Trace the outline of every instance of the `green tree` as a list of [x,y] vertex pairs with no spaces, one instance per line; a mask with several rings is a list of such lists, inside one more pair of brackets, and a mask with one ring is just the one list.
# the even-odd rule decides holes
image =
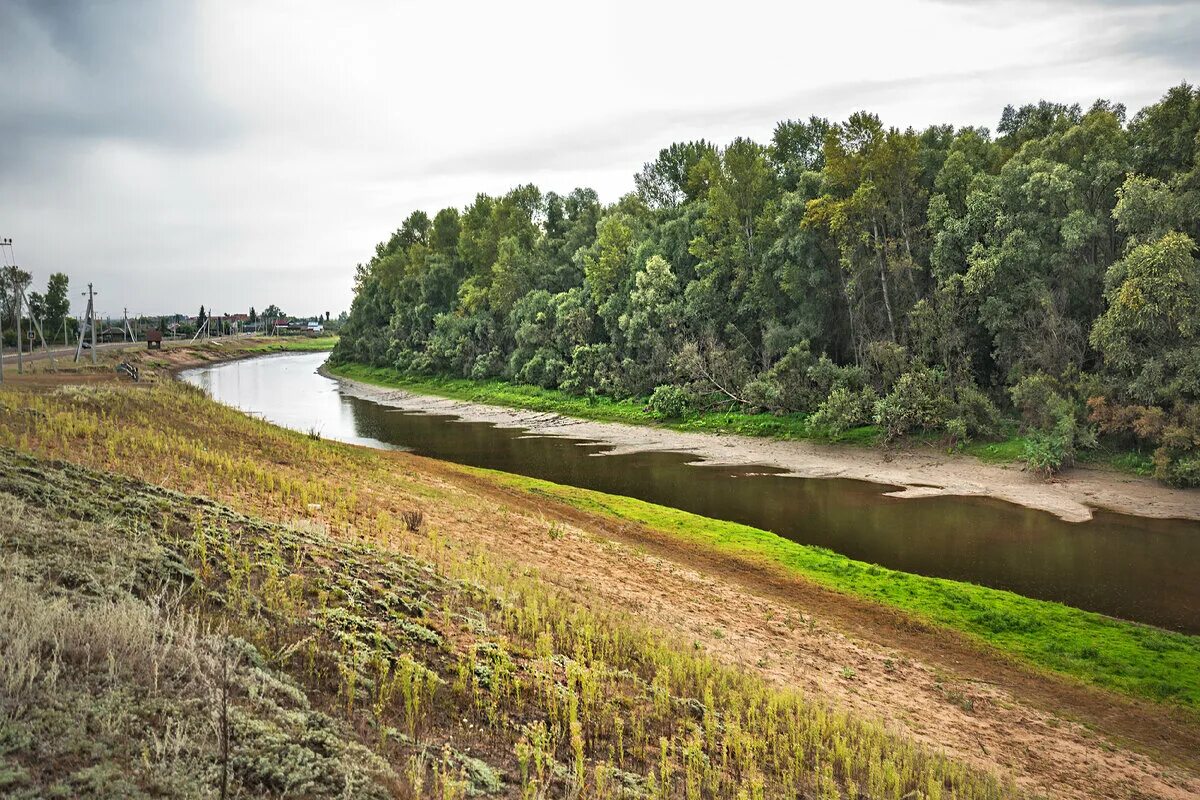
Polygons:
[[669,364],[677,349],[677,341],[683,311],[677,279],[667,261],[657,254],[650,257],[634,277],[634,284],[626,311],[619,317],[618,324],[627,346],[626,370],[636,376],[630,389],[635,393],[646,392],[669,379]]
[[716,147],[702,139],[684,143],[675,143],[661,150],[655,160],[645,164],[640,172],[633,177],[639,196],[652,208],[673,208],[685,203],[694,201],[705,189],[704,183],[699,175],[693,175],[693,170],[703,159],[715,155]]
[[1136,246],[1126,257],[1110,266],[1106,278],[1107,309],[1096,321],[1091,333],[1091,342],[1104,357],[1106,370],[1117,378],[1129,400],[1147,404],[1200,400],[1200,265],[1195,257],[1196,243],[1184,233],[1171,232],[1152,242]]

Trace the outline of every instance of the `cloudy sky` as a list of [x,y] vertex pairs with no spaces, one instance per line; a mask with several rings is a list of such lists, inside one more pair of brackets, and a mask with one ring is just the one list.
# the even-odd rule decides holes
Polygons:
[[1085,104],[1104,96],[1136,110],[1181,81],[1200,81],[1200,3],[1125,0],[885,0],[881,2],[456,2],[80,2],[0,0],[0,236],[13,238],[16,258],[41,287],[50,271],[67,271],[75,291],[94,281],[102,314],[193,312],[201,303],[229,313],[276,303],[293,315],[342,310],[350,305],[353,268],[413,210],[465,205],[478,191],[497,193],[531,180],[547,191],[590,185],[608,202],[632,188],[632,173],[670,141],[704,137],[721,143],[742,134],[766,141],[777,120],[819,114],[836,120],[863,108],[900,127],[940,122],[994,126],[1004,106],[1046,99]]

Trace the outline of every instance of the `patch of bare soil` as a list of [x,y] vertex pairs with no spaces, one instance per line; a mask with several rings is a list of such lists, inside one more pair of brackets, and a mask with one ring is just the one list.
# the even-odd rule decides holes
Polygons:
[[[827,590],[763,566],[684,547],[664,534],[583,512],[493,484],[444,463],[405,455],[424,471],[461,486],[474,502],[455,513],[455,537],[474,537],[494,553],[526,564],[589,605],[626,610],[661,630],[685,637],[721,660],[753,670],[840,709],[879,720],[892,732],[912,737],[955,758],[1012,775],[1030,794],[1061,798],[1194,798],[1200,796],[1200,727],[1194,718],[1031,671],[958,635],[926,627],[894,611]],[[558,539],[547,534],[550,521],[566,522],[568,534]]]
[[987,496],[1052,513],[1067,521],[1087,521],[1096,507],[1139,516],[1200,520],[1200,490],[1176,490],[1147,478],[1101,470],[1077,468],[1068,470],[1053,482],[1046,482],[1013,465],[987,464],[969,456],[951,455],[931,449],[884,452],[878,449],[732,435],[685,432],[657,427],[582,420],[558,415],[421,395],[324,374],[340,382],[345,393],[406,410],[454,415],[468,421],[490,422],[502,427],[518,427],[536,433],[598,442],[613,446],[612,454],[654,450],[692,453],[705,464],[770,466],[800,477],[836,477],[869,481],[899,487],[893,496],[907,498],[937,495]]

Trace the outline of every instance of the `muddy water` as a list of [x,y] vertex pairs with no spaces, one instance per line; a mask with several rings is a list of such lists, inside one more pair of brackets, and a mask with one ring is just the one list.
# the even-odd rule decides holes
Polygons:
[[318,430],[324,437],[373,446],[406,449],[443,460],[495,469],[632,497],[769,530],[801,543],[823,546],[853,558],[919,574],[968,581],[1190,633],[1200,633],[1200,524],[1192,521],[1160,520],[1100,512],[1087,523],[1067,523],[1048,513],[990,499],[942,497],[903,500],[884,496],[892,487],[860,481],[784,477],[767,470],[690,465],[691,455],[651,452],[598,457],[608,446],[555,437],[531,436],[521,430],[460,421],[453,417],[410,413],[340,394],[337,383],[315,373],[325,353],[267,356],[188,371],[183,377],[218,400],[296,430]]

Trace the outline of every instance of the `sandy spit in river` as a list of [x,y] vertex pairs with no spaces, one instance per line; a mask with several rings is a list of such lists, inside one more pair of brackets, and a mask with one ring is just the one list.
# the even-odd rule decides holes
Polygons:
[[897,451],[733,435],[677,431],[665,428],[583,420],[554,414],[455,400],[381,387],[333,375],[322,366],[320,373],[339,382],[344,393],[407,411],[452,415],[464,420],[524,429],[534,434],[558,436],[612,445],[611,454],[645,451],[672,451],[692,454],[705,464],[739,466],[759,465],[777,468],[799,477],[843,478],[870,481],[895,487],[890,496],[909,498],[943,495],[991,497],[1052,513],[1067,521],[1088,521],[1096,508],[1149,517],[1200,520],[1200,490],[1176,490],[1146,478],[1106,470],[1079,468],[1069,469],[1051,481],[1041,480],[1015,465],[987,464],[971,457],[948,454],[931,446]]

